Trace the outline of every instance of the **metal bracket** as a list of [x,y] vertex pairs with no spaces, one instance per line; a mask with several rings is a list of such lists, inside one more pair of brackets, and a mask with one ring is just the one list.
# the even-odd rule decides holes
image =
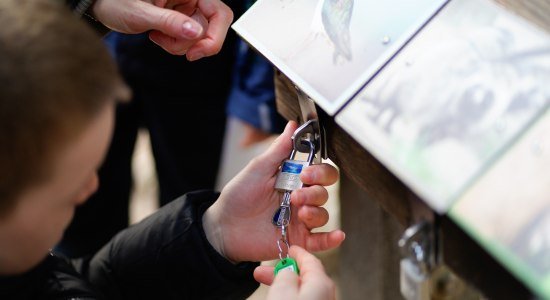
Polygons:
[[313,119],[318,119],[318,115],[316,109],[314,101],[297,86],[295,86],[296,91],[299,102],[301,113],[301,118],[302,122],[306,122]]
[[293,136],[294,142],[294,147],[300,152],[306,153],[310,151],[304,147],[300,141],[302,139],[309,139],[313,141],[315,146],[316,152],[314,163],[321,163],[321,159],[327,159],[328,157],[326,141],[326,133],[324,127],[320,125],[318,116],[314,101],[310,98],[295,85],[296,90],[301,112],[301,119],[303,123],[301,127],[308,127],[308,129],[301,131],[305,134],[295,138]]
[[309,152],[309,147],[305,144],[301,141],[305,139],[312,141],[313,145],[314,143],[316,154],[320,146],[321,140],[322,138],[319,133],[320,132],[319,123],[317,119],[313,119],[306,122],[296,129],[295,133],[292,137],[294,150],[295,149],[300,152],[305,153]]
[[411,258],[411,261],[414,262],[420,272],[427,275],[436,266],[435,255],[435,250],[434,226],[430,223],[426,221],[422,221],[414,224],[407,228],[398,242],[403,257]]

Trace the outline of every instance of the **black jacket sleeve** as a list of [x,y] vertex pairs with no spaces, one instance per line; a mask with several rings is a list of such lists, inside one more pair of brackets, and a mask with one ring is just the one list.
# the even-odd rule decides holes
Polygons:
[[111,31],[101,23],[91,16],[90,10],[95,1],[96,0],[64,0],[68,7],[72,10],[74,14],[80,17],[84,20],[102,37]]
[[[218,197],[217,193],[203,191],[188,194],[165,206],[156,213],[139,223],[121,232],[92,258],[84,275],[109,299],[246,299],[258,286],[252,275],[254,269],[259,263],[243,263],[234,265],[219,254],[209,243],[202,228],[202,217],[205,211]],[[99,216],[97,222],[102,222]]]
[[64,0],[74,13],[80,16],[84,15],[93,4],[96,0]]

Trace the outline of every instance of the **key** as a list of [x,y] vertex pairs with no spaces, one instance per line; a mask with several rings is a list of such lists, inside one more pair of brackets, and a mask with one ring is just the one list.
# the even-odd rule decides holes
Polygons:
[[289,206],[281,206],[275,213],[273,217],[272,222],[275,226],[279,227],[284,226],[288,226],[288,225],[290,221],[291,214],[291,210]]
[[276,265],[274,270],[274,274],[277,275],[280,271],[285,269],[289,269],[293,271],[297,274],[299,275],[300,272],[297,263],[294,259],[290,257],[288,257],[281,259]]
[[276,226],[280,227],[284,225],[285,227],[289,224],[291,216],[290,199],[290,193],[291,192],[287,191],[284,194],[283,199],[281,203],[279,208],[278,208],[273,216],[272,221],[272,223]]

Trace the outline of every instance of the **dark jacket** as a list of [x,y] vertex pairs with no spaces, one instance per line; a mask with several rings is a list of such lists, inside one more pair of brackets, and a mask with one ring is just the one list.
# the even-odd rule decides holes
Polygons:
[[[243,263],[235,265],[225,259],[209,244],[202,227],[202,217],[207,208],[214,202],[218,194],[206,191],[187,194],[172,202],[141,222],[121,232],[90,259],[82,259],[69,261],[51,254],[38,266],[23,275],[11,277],[0,277],[0,299],[246,299],[258,286],[251,274],[258,263]],[[101,222],[101,215],[96,221]]]

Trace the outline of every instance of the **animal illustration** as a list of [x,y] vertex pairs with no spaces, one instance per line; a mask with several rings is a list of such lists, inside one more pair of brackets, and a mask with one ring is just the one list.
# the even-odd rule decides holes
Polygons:
[[517,239],[512,242],[511,247],[515,253],[527,262],[539,276],[545,276],[550,267],[550,209],[546,207],[540,210],[525,226],[521,233],[517,235]]
[[480,153],[485,153],[488,137],[502,139],[511,132],[535,111],[549,104],[550,89],[540,84],[543,78],[548,78],[548,65],[540,65],[542,54],[549,50],[547,46],[541,51],[519,51],[515,49],[514,36],[505,29],[487,27],[461,39],[450,40],[440,46],[436,46],[422,57],[418,57],[412,66],[395,74],[402,80],[388,80],[378,94],[370,99],[365,99],[373,108],[368,117],[385,131],[390,134],[403,126],[415,132],[417,141],[427,147],[451,138],[474,147],[478,144]]
[[319,0],[314,11],[313,18],[309,29],[309,33],[300,44],[294,47],[295,51],[288,54],[284,59],[290,61],[303,55],[306,49],[319,39],[324,40],[328,46],[333,49],[333,61],[334,65],[352,61],[352,53],[350,27],[354,4],[354,0]]
[[321,14],[323,27],[334,47],[333,62],[336,64],[340,59],[344,59],[348,61],[352,60],[351,42],[350,33],[350,23],[353,10],[354,2],[353,0],[324,0]]

